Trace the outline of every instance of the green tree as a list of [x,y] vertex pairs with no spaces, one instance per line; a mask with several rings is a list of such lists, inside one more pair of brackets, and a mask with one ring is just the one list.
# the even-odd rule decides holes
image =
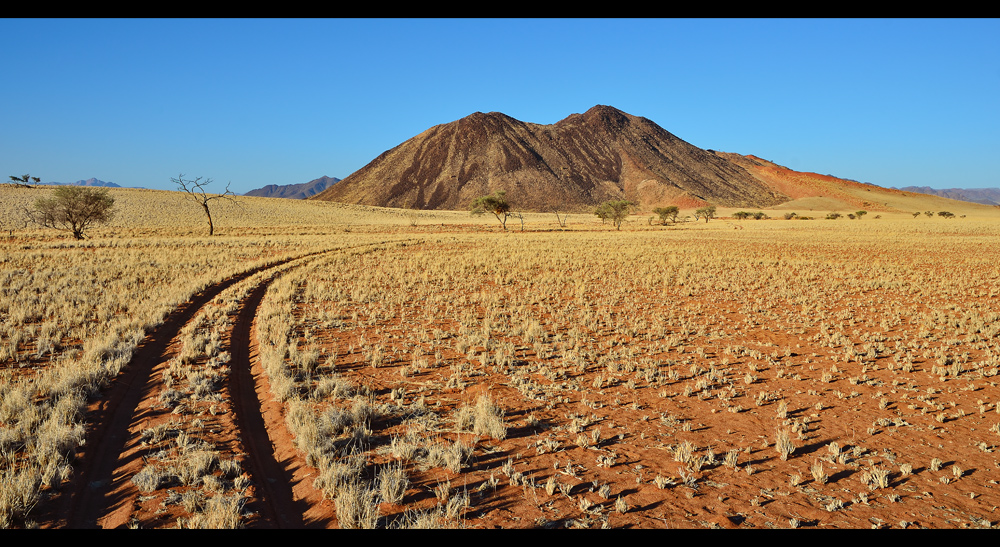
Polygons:
[[196,203],[201,207],[207,218],[209,233],[210,236],[214,234],[214,225],[211,212],[209,206],[210,202],[219,199],[225,199],[237,203],[235,199],[236,194],[229,190],[229,183],[222,194],[207,194],[205,188],[213,182],[211,178],[202,182],[201,177],[185,180],[182,173],[177,179],[171,178],[171,182],[175,183],[180,191],[184,192],[186,198]]
[[510,209],[511,207],[506,198],[506,192],[502,190],[498,190],[494,194],[480,197],[475,199],[470,205],[470,214],[478,216],[490,212],[496,217],[506,232],[506,221],[511,214]]
[[867,211],[865,210],[860,210],[855,212],[855,217],[856,215],[857,219],[862,219],[863,216],[867,214]]
[[716,207],[713,205],[707,205],[707,206],[700,208],[695,211],[695,218],[704,218],[707,223],[711,218],[715,218],[716,212]]
[[33,210],[29,211],[29,217],[35,222],[43,226],[70,232],[77,241],[84,239],[85,231],[95,223],[105,223],[113,217],[114,198],[108,195],[108,189],[95,189],[78,186],[60,186],[54,190],[51,197],[36,200]]
[[36,186],[40,183],[40,178],[36,177],[31,177],[28,173],[19,177],[15,176],[9,176],[12,183],[19,187],[30,188],[34,186],[29,186],[28,181],[33,182],[33,185]]
[[633,202],[626,200],[613,200],[602,203],[594,213],[603,220],[601,221],[610,220],[615,227],[619,230],[621,225],[630,213],[635,205]]
[[673,223],[676,223],[679,212],[679,206],[670,205],[672,206],[658,207],[653,210],[654,213],[659,216],[662,224],[665,225],[668,219]]

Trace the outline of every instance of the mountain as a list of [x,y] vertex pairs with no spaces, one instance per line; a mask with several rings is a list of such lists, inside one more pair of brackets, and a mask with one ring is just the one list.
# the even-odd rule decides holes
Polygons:
[[541,211],[556,206],[566,210],[585,210],[609,199],[630,199],[645,209],[670,204],[688,207],[709,203],[725,207],[768,207],[788,201],[788,196],[774,190],[738,164],[721,155],[687,143],[646,118],[630,115],[610,106],[598,105],[581,114],[573,114],[551,125],[527,123],[498,112],[477,112],[453,122],[434,126],[381,154],[367,165],[310,199],[379,206],[425,209],[466,209],[475,198],[503,189],[516,209]]
[[43,185],[71,185],[80,186],[103,187],[121,188],[121,186],[115,183],[102,181],[93,177],[85,180],[79,180],[72,183],[50,182],[42,182]]
[[924,186],[923,187],[909,186],[899,190],[933,195],[961,201],[965,201],[989,205],[1000,205],[1000,188],[982,188],[964,189],[960,188],[942,189],[936,189]]
[[306,183],[283,185],[268,185],[262,188],[256,189],[245,193],[246,196],[269,197],[275,197],[295,199],[306,199],[320,193],[341,180],[334,177],[323,176]]

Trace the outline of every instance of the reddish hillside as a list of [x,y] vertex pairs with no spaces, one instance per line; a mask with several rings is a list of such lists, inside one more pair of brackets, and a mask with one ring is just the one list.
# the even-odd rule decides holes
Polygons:
[[774,192],[787,196],[792,200],[813,197],[831,198],[842,203],[846,206],[876,211],[895,210],[885,202],[887,196],[905,196],[906,192],[816,173],[795,171],[756,156],[722,152],[715,152],[716,155],[740,166],[766,185]]

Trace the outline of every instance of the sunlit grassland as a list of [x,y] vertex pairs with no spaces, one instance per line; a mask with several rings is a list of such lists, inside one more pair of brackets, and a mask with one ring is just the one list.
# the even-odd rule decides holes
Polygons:
[[[853,448],[849,456],[836,454],[826,467],[860,475],[856,501],[876,495],[898,498],[888,487],[933,453],[945,461],[981,461],[992,453],[998,430],[996,376],[999,364],[1000,226],[991,221],[920,223],[921,219],[899,218],[845,222],[764,221],[744,223],[739,231],[726,221],[635,231],[589,230],[446,235],[381,250],[339,255],[287,275],[269,290],[259,334],[272,350],[264,355],[276,394],[295,409],[293,425],[302,450],[321,471],[317,484],[334,500],[343,495],[368,508],[365,519],[344,525],[376,525],[379,470],[402,467],[412,478],[438,467],[454,482],[489,485],[488,475],[464,476],[469,459],[519,447],[522,466],[538,469],[522,449],[561,453],[586,465],[599,446],[598,467],[615,467],[617,453],[628,450],[660,484],[697,484],[725,466],[712,452],[731,453],[731,469],[761,446],[779,461],[756,477],[781,476],[783,482],[811,473],[795,452],[808,443],[839,439]],[[507,474],[512,486],[557,489],[553,473],[518,478],[511,465],[492,469]],[[800,492],[818,507],[840,507],[828,493]],[[482,420],[504,423],[502,427],[477,426],[474,409],[481,404],[495,406]],[[954,441],[942,450],[921,440],[928,430]],[[583,500],[578,508],[583,519],[594,515],[596,501]],[[489,505],[488,494],[471,494],[462,504]],[[528,439],[507,439],[508,426],[532,432]],[[997,497],[981,479],[970,495]],[[658,450],[680,451],[673,466],[656,454]],[[518,408],[517,422],[504,421],[505,409]],[[619,447],[610,432],[635,444]],[[751,477],[760,463],[740,466]],[[444,498],[436,510],[448,514]]]
[[[780,210],[770,211],[771,220],[718,219],[661,226],[637,213],[618,232],[591,215],[573,215],[563,228],[552,214],[532,213],[508,221],[506,234],[495,219],[461,211],[415,212],[309,201],[245,198],[213,208],[217,234],[209,239],[202,212],[176,192],[111,189],[120,210],[111,225],[95,227],[84,242],[18,222],[18,211],[48,190],[4,188],[0,247],[0,526],[31,524],[31,507],[73,473],[72,455],[83,439],[82,410],[119,371],[146,334],[182,302],[212,283],[273,261],[322,250],[344,249],[287,272],[272,284],[259,311],[258,335],[270,344],[260,353],[276,397],[283,402],[301,450],[320,472],[316,486],[337,502],[344,527],[377,525],[379,500],[407,508],[397,525],[452,522],[488,499],[485,488],[472,494],[442,487],[435,506],[414,504],[410,478],[439,469],[457,485],[475,455],[512,445],[583,461],[579,451],[599,449],[602,468],[616,465],[611,430],[630,439],[628,423],[651,423],[635,451],[657,486],[702,479],[713,468],[710,445],[737,463],[761,434],[780,463],[770,472],[809,477],[811,470],[795,452],[807,442],[840,438],[848,421],[821,418],[851,405],[864,409],[854,428],[868,435],[852,444],[870,455],[889,429],[898,433],[894,458],[920,471],[931,457],[962,463],[996,446],[1000,317],[1000,222],[986,214],[950,219],[895,213],[855,220],[782,220]],[[889,462],[831,453],[824,472],[855,462],[878,488]],[[513,464],[495,469],[511,483],[558,491],[553,473],[519,478]],[[917,427],[956,440],[950,453],[906,440]],[[669,447],[681,470],[651,456],[646,446]],[[596,498],[575,509],[586,518],[602,505]],[[781,400],[792,401],[791,415],[774,421]],[[958,472],[949,488],[972,478]]]

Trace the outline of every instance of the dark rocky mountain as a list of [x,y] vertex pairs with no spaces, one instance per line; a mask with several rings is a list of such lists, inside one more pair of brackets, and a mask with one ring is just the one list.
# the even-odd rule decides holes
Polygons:
[[687,207],[705,203],[734,207],[767,207],[789,200],[730,160],[681,140],[648,119],[627,114],[613,107],[598,105],[581,114],[573,114],[551,125],[527,123],[498,112],[475,113],[458,120],[433,127],[387,151],[340,182],[312,198],[356,204],[419,209],[466,209],[475,198],[502,189],[517,209],[543,211],[555,206],[568,210],[584,210],[610,199],[630,199],[644,208],[673,204]]
[[246,196],[269,197],[275,197],[295,199],[306,199],[320,193],[341,180],[334,177],[323,176],[306,183],[283,185],[268,185],[262,188],[256,189],[245,193]]
[[937,189],[926,187],[908,186],[898,190],[934,195],[946,198],[989,205],[1000,205],[1000,188],[982,188],[964,189],[960,188],[942,189]]

